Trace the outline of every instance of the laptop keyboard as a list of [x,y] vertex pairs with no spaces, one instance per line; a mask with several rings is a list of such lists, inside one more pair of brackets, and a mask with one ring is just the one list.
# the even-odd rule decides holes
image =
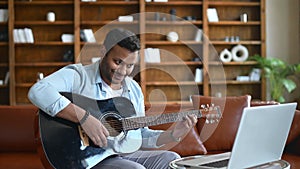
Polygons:
[[225,159],[225,160],[218,161],[205,164],[199,165],[201,166],[214,167],[218,168],[227,166],[228,165],[229,159]]

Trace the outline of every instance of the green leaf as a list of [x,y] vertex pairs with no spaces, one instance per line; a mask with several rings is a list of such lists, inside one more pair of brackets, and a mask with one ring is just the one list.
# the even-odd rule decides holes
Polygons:
[[272,70],[270,68],[266,67],[264,67],[263,71],[264,69],[264,73],[265,77],[269,78],[270,74],[272,74]]
[[300,73],[300,64],[296,64],[298,65],[295,65],[295,70],[296,68],[295,72],[297,73]]
[[280,96],[277,101],[281,103],[284,103],[285,102],[285,98],[282,96]]
[[293,81],[289,79],[282,79],[282,82],[284,86],[287,90],[290,94],[296,87],[296,83]]
[[275,58],[272,58],[268,60],[270,65],[275,68],[285,68],[286,67],[286,63],[283,61],[279,59]]

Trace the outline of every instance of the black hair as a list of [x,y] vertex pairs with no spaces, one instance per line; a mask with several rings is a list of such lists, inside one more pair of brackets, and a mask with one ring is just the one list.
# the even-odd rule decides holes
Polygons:
[[125,48],[130,51],[133,52],[140,50],[140,41],[138,37],[132,32],[128,30],[121,28],[116,28],[114,29],[113,29],[107,34],[105,39],[104,41],[104,45],[106,49],[106,53],[108,53],[115,45],[119,45],[121,47]]

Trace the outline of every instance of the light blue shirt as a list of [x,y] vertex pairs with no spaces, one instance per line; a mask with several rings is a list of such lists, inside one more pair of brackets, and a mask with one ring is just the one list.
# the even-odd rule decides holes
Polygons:
[[[100,76],[100,72],[99,65],[100,61],[99,61],[92,64],[83,66],[82,64],[75,64],[69,65],[59,70],[39,81],[30,88],[28,95],[29,100],[35,105],[45,112],[52,116],[54,116],[68,105],[70,102],[66,97],[62,96],[59,92],[69,92],[79,94],[93,99],[100,100],[106,99],[106,91],[102,87],[103,82]],[[128,98],[132,103],[135,109],[138,116],[145,116],[144,99],[141,89],[137,82],[130,78],[131,77],[126,77],[124,81],[123,89],[124,88],[122,96]],[[143,140],[142,147],[147,148],[153,148],[157,147],[156,142],[158,137],[162,131],[160,130],[152,130],[147,127],[141,129]]]

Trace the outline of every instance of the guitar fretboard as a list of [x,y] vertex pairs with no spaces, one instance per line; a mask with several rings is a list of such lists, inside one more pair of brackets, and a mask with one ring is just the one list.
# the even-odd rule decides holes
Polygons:
[[177,113],[167,113],[159,115],[148,116],[142,117],[134,117],[126,118],[122,119],[123,129],[127,131],[128,130],[130,130],[145,127],[150,126],[154,126],[156,125],[169,123],[183,120],[184,117],[188,115],[196,115],[198,119],[202,117],[202,114],[200,110],[192,110],[190,111],[183,112]]

